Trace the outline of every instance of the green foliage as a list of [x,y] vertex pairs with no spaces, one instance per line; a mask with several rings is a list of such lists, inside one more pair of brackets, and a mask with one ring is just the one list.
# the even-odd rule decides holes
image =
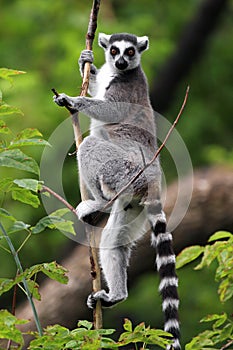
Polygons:
[[126,319],[124,325],[125,332],[121,334],[118,344],[122,346],[133,343],[143,343],[143,345],[142,349],[146,349],[147,345],[151,344],[156,345],[160,347],[165,349],[168,344],[171,344],[171,340],[169,340],[170,334],[166,332],[161,330],[151,329],[150,326],[146,327],[144,322],[136,326],[133,330],[132,323],[130,320]]
[[10,77],[13,76],[21,74],[25,74],[25,72],[17,70],[10,69],[6,68],[0,68],[0,78],[7,80],[12,84],[13,83],[13,79]]
[[[230,299],[233,295],[233,263],[232,259],[233,253],[233,236],[230,232],[220,231],[213,235],[208,239],[211,244],[213,241],[221,239],[220,241],[216,241],[215,243],[204,246],[206,247],[195,246],[187,248],[178,256],[177,261],[177,269],[196,259],[200,254],[204,253],[201,262],[194,269],[199,270],[206,266],[207,268],[215,260],[219,264],[215,275],[216,281],[220,281],[220,283],[218,291],[221,303]],[[226,239],[228,240],[221,240]]]
[[[22,129],[29,125],[41,130],[47,139],[64,116],[64,110],[55,107],[51,101],[50,88],[55,87],[60,91],[73,95],[79,91],[80,81],[76,60],[85,44],[85,33],[89,15],[90,3],[70,0],[68,7],[66,2],[58,0],[51,5],[51,2],[14,0],[1,2],[1,49],[0,54],[2,64],[27,70],[28,75],[20,71],[0,69],[2,79],[1,89],[8,92],[8,103],[4,102],[0,90],[0,120],[0,146],[4,152],[16,137],[15,130],[20,124]],[[194,62],[192,72],[184,80],[174,96],[174,103],[165,116],[173,120],[177,110],[177,104],[188,82],[191,86],[190,100],[187,106],[185,117],[178,126],[179,131],[187,144],[194,164],[232,164],[232,81],[231,76],[232,62],[232,45],[230,45],[232,34],[232,2],[219,23],[218,27],[207,44],[202,57],[198,62]],[[129,2],[121,0],[104,2],[99,15],[98,30],[108,32],[127,31],[150,36],[150,49],[143,57],[143,66],[151,84],[156,80],[160,67],[173,52],[186,25],[193,17],[201,1],[181,0],[178,7],[177,2],[155,1],[150,0]],[[0,189],[1,219],[6,222],[6,230],[12,229],[11,238],[19,245],[18,240],[25,234],[30,235],[33,227],[37,226],[36,222],[45,215],[40,206],[36,211],[34,206],[11,200],[13,188],[17,192],[17,187],[24,188],[36,195],[33,189],[19,186],[15,179],[20,180],[30,177],[38,177],[33,171],[30,176],[22,170],[4,166],[1,170]],[[42,248],[39,253],[36,245],[40,236],[34,235],[24,247],[24,265],[29,266],[35,257],[43,260],[51,257],[52,251],[59,251],[57,241],[64,238],[49,232],[40,242]],[[202,286],[202,303],[195,305],[189,295],[189,284],[185,281],[188,290],[183,292],[185,297],[181,305],[186,303],[187,298],[192,301],[182,309],[182,324],[190,323],[190,305],[194,313],[205,312],[205,290],[207,300],[206,304],[211,305],[210,294],[214,295],[209,285]],[[77,199],[73,184],[77,178],[72,159],[63,171],[70,176],[64,176],[64,187],[68,198],[76,205]],[[140,302],[135,305],[132,300],[131,312],[134,316],[134,310],[151,319],[151,307],[143,304],[140,312]],[[12,274],[9,261],[2,252],[0,259],[4,274]],[[21,145],[20,150],[28,157],[36,158],[37,147],[33,146],[33,157],[31,153],[31,146]],[[95,62],[97,66],[103,63],[103,53],[94,42]],[[166,174],[170,173],[171,164],[162,156],[163,167]],[[31,136],[20,139],[41,139],[40,135]],[[12,90],[12,78],[18,75],[17,82]],[[155,289],[148,292],[150,298],[154,299]],[[89,125],[85,122],[83,130],[87,130]],[[206,276],[203,269],[201,283]],[[23,119],[21,108],[26,112]],[[6,248],[2,237],[0,243]],[[190,329],[194,332],[193,320]],[[149,280],[143,280],[147,287]],[[123,304],[121,310],[125,315]],[[159,304],[158,300],[155,307]]]
[[67,271],[65,268],[59,265],[55,261],[50,263],[45,263],[34,265],[29,268],[24,270],[23,273],[19,273],[14,279],[8,279],[4,278],[0,279],[0,295],[8,291],[17,284],[18,285],[23,282],[24,278],[33,288],[30,291],[35,298],[34,291],[34,287],[36,294],[36,299],[40,300],[40,296],[38,293],[38,286],[35,281],[34,277],[36,277],[39,272],[43,273],[50,278],[64,284],[68,283],[68,279],[66,275]]
[[[201,322],[214,322],[213,327],[212,325],[212,330],[207,330],[203,332],[196,337],[194,337],[190,343],[185,346],[185,350],[219,350],[214,346],[225,344],[233,344],[233,324],[232,320],[228,319],[226,313],[220,315],[214,314],[215,315],[210,315],[202,319]],[[230,347],[226,346],[225,349]]]
[[69,214],[69,209],[63,208],[64,209],[60,209],[41,219],[35,226],[31,228],[32,233],[35,234],[41,233],[43,231],[48,227],[48,228],[52,229],[56,228],[64,232],[74,235],[76,234],[74,230],[73,223],[72,221],[68,220],[67,221],[64,217],[68,212]]
[[27,320],[19,320],[14,316],[6,310],[0,310],[0,339],[6,339],[11,340],[20,345],[20,349],[21,349],[24,342],[23,335],[20,331],[20,330],[16,328],[17,325],[24,324],[28,322]]
[[[67,214],[68,209],[62,209],[58,210],[51,215],[43,218],[34,226],[26,223],[21,220],[17,220],[14,215],[4,208],[0,208],[0,239],[8,248],[3,245],[0,246],[12,255],[18,271],[14,279],[4,278],[0,278],[0,295],[8,291],[17,284],[25,293],[31,305],[39,336],[42,336],[42,330],[33,300],[33,298],[40,299],[36,277],[40,271],[50,278],[62,283],[68,283],[65,269],[54,262],[38,264],[25,269],[23,269],[18,253],[33,234],[37,234],[43,231],[47,228],[53,229],[58,227],[64,231],[74,234],[73,223],[63,217]],[[10,142],[7,138],[1,140],[0,149],[0,167],[14,168],[18,171],[30,172],[38,176],[39,174],[39,167],[35,159],[21,151],[21,147],[36,146],[47,146],[48,142],[42,139],[41,134],[37,129],[31,128],[27,128],[18,133]],[[40,200],[37,193],[43,189],[43,182],[36,179],[28,178],[21,178],[5,177],[0,180],[0,196],[3,206],[7,194],[11,194],[12,199],[29,205],[36,209],[40,204]],[[9,321],[9,314],[3,313],[3,326],[11,322],[12,326],[9,330],[1,329],[1,338],[12,340],[21,346],[23,343],[23,338],[21,333],[15,329],[16,320],[13,316]],[[16,251],[11,239],[12,235],[24,231],[28,235]],[[0,77],[9,80],[11,75],[17,74],[17,71],[9,70],[0,70]],[[7,126],[5,122],[1,121],[1,125],[5,131],[3,135],[13,134]],[[1,106],[3,105],[1,99]]]
[[[42,349],[47,350],[57,349],[62,350],[68,349],[77,350],[97,350],[101,348],[106,349],[117,349],[128,344],[135,344],[135,349],[138,344],[142,344],[140,349],[146,350],[148,344],[156,344],[161,348],[165,349],[167,345],[171,343],[170,334],[161,330],[151,329],[150,327],[146,327],[144,323],[137,325],[134,329],[130,320],[126,319],[123,327],[125,331],[119,337],[118,342],[109,337],[116,331],[113,329],[102,329],[94,330],[92,322],[84,321],[78,321],[78,327],[72,330],[70,330],[60,325],[46,326],[41,337],[37,332],[29,332],[34,338],[27,349],[34,350]],[[1,310],[0,313],[0,338],[5,339],[10,339],[19,344],[20,350],[24,343],[23,335],[16,327],[16,325],[26,323],[27,321],[18,319],[5,310]]]
[[[215,275],[216,281],[220,282],[218,290],[219,297],[221,302],[225,302],[233,297],[233,292],[233,234],[225,231],[218,231],[209,238],[209,244],[204,247],[198,246],[194,246],[184,249],[178,257],[177,260],[177,269],[193,261],[203,254],[201,261],[195,268],[195,270],[200,270],[211,265],[215,260],[217,263],[217,267]],[[233,324],[232,320],[228,318],[226,312],[220,315],[216,314],[210,315],[202,319],[201,322],[214,322],[211,330],[207,330],[201,333],[192,339],[191,342],[186,345],[185,350],[217,350],[216,345],[224,346],[221,344],[233,344]]]
[[37,175],[39,174],[39,168],[35,160],[32,158],[23,153],[22,151],[18,149],[13,149],[15,150],[1,150],[0,157],[0,166],[15,168],[17,169],[26,171],[31,172]]

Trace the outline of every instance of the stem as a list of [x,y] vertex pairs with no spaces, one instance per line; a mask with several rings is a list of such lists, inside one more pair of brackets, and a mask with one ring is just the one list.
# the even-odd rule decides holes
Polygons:
[[[15,316],[16,304],[17,288],[17,284],[15,284],[13,290],[12,308],[11,312],[13,316],[14,314]],[[7,349],[5,350],[10,350],[12,342],[11,338],[8,342],[7,347]],[[17,270],[16,276],[17,278],[18,272]]]
[[47,192],[54,196],[56,198],[60,201],[72,212],[76,215],[77,215],[75,208],[70,204],[62,197],[57,193],[53,191],[53,190],[48,187],[44,185],[43,185],[41,190],[39,191],[40,193]]
[[20,251],[26,243],[31,236],[32,235],[30,231],[20,246],[17,250],[17,253],[21,252]]
[[[7,242],[12,254],[16,264],[18,270],[20,274],[23,274],[24,273],[18,254],[14,247],[12,242],[6,231],[3,226],[1,222],[0,223],[0,228]],[[36,309],[29,290],[27,282],[25,278],[23,278],[23,283],[26,293],[28,300],[31,306],[35,322],[39,335],[42,336],[43,334],[42,328],[40,323]]]
[[233,340],[230,341],[221,348],[220,350],[224,350],[228,348],[229,346],[233,344]]

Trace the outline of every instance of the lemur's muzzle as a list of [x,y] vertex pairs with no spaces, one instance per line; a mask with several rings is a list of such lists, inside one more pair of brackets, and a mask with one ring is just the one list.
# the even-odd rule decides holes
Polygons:
[[128,66],[128,62],[122,57],[120,57],[115,63],[116,66],[119,70],[123,70],[127,68]]

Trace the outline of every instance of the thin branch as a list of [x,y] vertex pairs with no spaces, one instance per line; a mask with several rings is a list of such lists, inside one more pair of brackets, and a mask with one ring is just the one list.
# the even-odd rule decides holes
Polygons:
[[233,344],[233,340],[230,341],[222,347],[221,348],[220,350],[224,350],[228,348],[229,346]]
[[[87,225],[86,228],[88,235],[90,238],[90,255],[92,276],[95,275],[95,278],[93,278],[93,291],[101,290],[101,284],[100,269],[98,261],[96,244],[95,243],[95,233],[94,228]],[[100,0],[93,0],[93,3],[91,11],[90,16],[86,38],[86,49],[92,50],[93,43],[97,26],[97,20],[100,4]],[[82,133],[80,128],[79,119],[79,112],[72,110],[69,105],[65,105],[71,114],[76,146],[77,151],[82,141]],[[89,62],[85,62],[84,69],[83,78],[80,96],[86,96],[88,89],[90,73],[91,64]],[[94,326],[96,330],[102,328],[102,313],[101,304],[99,300],[96,305],[93,316]],[[82,177],[80,175],[80,189],[82,201],[88,200],[88,192]],[[55,89],[52,90],[56,96],[60,96]],[[68,207],[67,203],[62,202]]]
[[77,214],[75,208],[70,204],[62,197],[58,194],[48,187],[44,185],[43,185],[41,190],[39,190],[39,193],[47,192],[49,193],[61,202],[72,212],[77,216]]
[[[97,291],[101,289],[101,273],[99,264],[98,259],[98,254],[96,246],[95,237],[96,236],[94,227],[87,225],[87,230],[89,231],[90,241],[90,252],[91,270],[93,281],[93,292]],[[97,21],[100,4],[100,0],[93,0],[93,3],[91,11],[90,16],[86,38],[86,49],[92,50],[93,43],[97,26]],[[102,314],[102,309],[100,299],[97,303],[93,313],[93,321],[95,329],[101,329],[103,325]],[[84,68],[83,79],[81,91],[81,96],[85,96],[87,94],[89,82],[90,73],[91,65],[89,62],[86,62]],[[80,178],[80,188],[82,200],[88,200],[88,193],[86,187],[83,182],[83,178]],[[75,118],[73,116],[73,124],[76,123],[76,115]],[[77,136],[80,142],[80,132]]]

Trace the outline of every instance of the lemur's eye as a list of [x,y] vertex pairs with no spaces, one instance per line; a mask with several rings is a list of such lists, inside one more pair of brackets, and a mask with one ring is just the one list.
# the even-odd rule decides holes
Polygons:
[[113,46],[110,50],[110,52],[112,56],[116,56],[118,53],[118,49],[114,47]]
[[126,50],[126,54],[130,57],[133,57],[135,54],[135,49],[133,48],[129,48]]

